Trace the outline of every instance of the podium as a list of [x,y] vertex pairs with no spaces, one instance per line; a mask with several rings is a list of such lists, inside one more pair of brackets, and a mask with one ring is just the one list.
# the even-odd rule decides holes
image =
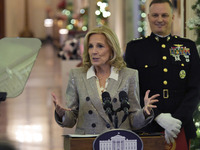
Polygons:
[[[66,135],[64,137],[64,150],[93,150],[93,141],[94,141],[96,137],[73,137]],[[143,142],[143,150],[164,150],[165,144],[165,140],[163,135],[150,135],[146,136],[140,136]]]

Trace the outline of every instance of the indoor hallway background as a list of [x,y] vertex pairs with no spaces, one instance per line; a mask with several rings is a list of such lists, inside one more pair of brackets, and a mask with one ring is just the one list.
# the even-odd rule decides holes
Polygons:
[[68,84],[62,82],[61,69],[61,59],[57,57],[57,50],[52,45],[48,44],[43,44],[36,59],[35,63],[32,69],[30,76],[22,93],[18,97],[14,98],[9,98],[5,101],[0,103],[0,139],[3,140],[7,139],[14,143],[14,144],[18,150],[63,150],[63,139],[62,134],[73,133],[73,129],[64,129],[57,124],[54,119],[54,106],[52,102],[51,96],[51,92],[55,92],[59,99],[61,99],[62,91],[62,84]]

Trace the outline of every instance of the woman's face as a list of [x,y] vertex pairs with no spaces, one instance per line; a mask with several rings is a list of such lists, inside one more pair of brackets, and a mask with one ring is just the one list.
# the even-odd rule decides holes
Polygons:
[[92,65],[96,67],[102,67],[110,65],[108,63],[108,62],[111,56],[111,49],[107,43],[106,38],[104,35],[105,34],[93,34],[89,37],[88,50],[89,54]]

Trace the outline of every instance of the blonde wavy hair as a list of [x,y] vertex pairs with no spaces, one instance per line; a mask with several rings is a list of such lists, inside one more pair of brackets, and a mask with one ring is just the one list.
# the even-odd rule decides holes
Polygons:
[[84,44],[83,61],[83,67],[85,68],[86,72],[91,66],[92,65],[91,62],[88,51],[89,47],[89,39],[91,35],[96,34],[103,34],[106,38],[107,43],[111,49],[112,53],[112,56],[110,60],[109,59],[109,64],[117,69],[118,71],[127,66],[126,65],[126,64],[122,57],[120,45],[116,34],[107,26],[103,25],[103,26],[96,27],[89,31],[86,35],[84,40]]

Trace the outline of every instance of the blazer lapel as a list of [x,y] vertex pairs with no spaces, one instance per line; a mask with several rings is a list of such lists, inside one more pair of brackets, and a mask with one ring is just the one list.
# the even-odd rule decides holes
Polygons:
[[88,92],[88,94],[90,98],[91,102],[96,109],[100,116],[107,122],[111,123],[103,108],[102,102],[99,96],[96,84],[96,80],[93,76],[92,78],[88,79],[85,80],[85,84]]
[[[99,114],[105,121],[110,123],[111,124],[112,124],[108,117],[103,108],[102,102],[99,96],[96,83],[96,80],[93,76],[92,78],[88,79],[83,78],[85,79],[85,83],[91,102],[96,109]],[[119,89],[120,84],[122,80],[122,77],[119,76],[118,81],[117,81],[113,79],[109,79],[109,81],[106,91],[109,92],[109,93],[111,97],[112,98],[117,95]]]
[[118,78],[118,81],[114,80],[115,79],[110,79],[106,90],[109,92],[111,97],[114,97],[116,95],[118,95],[116,94],[120,91],[118,91],[119,89],[120,83],[121,85],[122,78],[120,75]]

